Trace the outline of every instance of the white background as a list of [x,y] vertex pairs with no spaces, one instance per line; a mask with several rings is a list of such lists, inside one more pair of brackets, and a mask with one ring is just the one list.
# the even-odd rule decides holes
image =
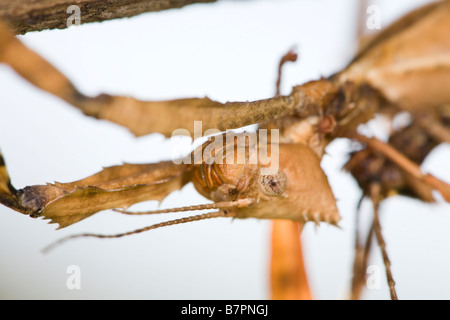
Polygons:
[[[84,25],[63,30],[30,33],[20,38],[65,73],[86,94],[108,93],[130,95],[143,99],[165,99],[208,96],[219,101],[254,100],[273,96],[279,58],[295,44],[300,55],[298,63],[286,65],[282,90],[288,94],[292,86],[330,74],[344,67],[356,50],[358,13],[357,0],[297,0],[259,1],[220,1],[214,4],[192,5],[179,10],[144,14],[132,18]],[[115,233],[134,229],[173,218],[179,214],[156,217],[131,217],[105,211],[65,229],[56,231],[54,226],[0,206],[0,299],[268,299],[268,275],[270,222],[250,219],[238,221],[219,219],[170,227],[120,239],[81,239],[62,245],[45,256],[40,251],[44,246],[66,235],[82,232]],[[3,64],[0,68],[0,145],[15,187],[56,181],[65,182],[81,179],[98,171],[103,167],[128,162],[153,162],[169,159],[176,144],[156,134],[136,139],[125,129],[110,123],[85,117],[69,105],[29,85]],[[448,254],[450,243],[450,212],[448,204],[429,205],[396,196],[382,205],[382,222],[399,297],[405,299],[450,299],[450,258]],[[360,193],[353,179],[341,171],[349,144],[345,141],[338,141],[330,146],[322,164],[337,198],[342,217],[342,231],[324,224],[318,228],[307,225],[302,235],[311,288],[316,299],[343,299],[347,297],[352,268],[355,206]],[[450,181],[449,161],[450,151],[448,145],[440,147],[432,153],[422,168]],[[382,28],[401,13],[425,1],[387,1],[374,1],[381,8]],[[165,208],[207,202],[188,185],[181,191],[172,194],[160,205]],[[381,269],[381,288],[365,291],[364,299],[386,299],[390,297],[384,278],[383,265],[377,248],[370,262]],[[69,265],[78,265],[81,271],[81,290],[69,290],[66,285]],[[156,209],[156,203],[148,201],[133,208]],[[363,215],[370,216],[370,205],[364,204]]]

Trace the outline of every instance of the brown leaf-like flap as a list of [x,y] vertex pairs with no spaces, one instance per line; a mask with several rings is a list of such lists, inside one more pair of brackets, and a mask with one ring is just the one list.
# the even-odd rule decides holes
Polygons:
[[[245,197],[257,198],[260,200],[250,206],[242,208],[236,211],[237,218],[282,219],[290,219],[294,221],[302,222],[313,221],[317,223],[321,222],[325,222],[336,225],[341,219],[333,192],[331,188],[326,175],[320,165],[320,159],[316,153],[310,148],[301,144],[280,144],[277,151],[273,143],[270,158],[279,160],[277,171],[282,172],[285,177],[285,189],[282,195],[278,196],[265,196],[262,190],[259,177],[264,174],[264,170],[269,168],[258,167],[258,171],[249,171],[247,178],[249,182],[245,192]],[[257,172],[256,178],[251,179]]]
[[[408,13],[399,19],[394,21],[393,23],[386,28],[383,29],[378,33],[370,37],[367,42],[363,44],[358,53],[351,62],[350,65],[354,63],[358,60],[362,58],[369,52],[374,48],[388,39],[395,36],[413,25],[425,17],[439,6],[442,5],[437,2],[434,2],[418,8]],[[368,8],[364,7],[364,11]]]
[[186,129],[193,137],[194,133],[194,121],[202,121],[202,134],[209,129],[216,129],[223,131],[259,123],[294,114],[299,102],[292,96],[277,97],[250,102],[234,102],[222,103],[206,98],[192,98],[161,101],[143,101],[131,97],[102,94],[97,97],[89,97],[82,94],[67,77],[50,63],[19,41],[7,26],[0,21],[0,61],[8,64],[20,75],[35,86],[60,98],[79,109],[84,113],[89,116],[110,121],[126,127],[134,134],[138,136],[158,132],[170,137],[175,129]]
[[450,93],[448,89],[450,85],[450,38],[448,34],[450,27],[450,13],[448,1],[438,1],[421,8],[402,18],[389,27],[365,47],[350,65],[336,76],[339,83],[351,82],[357,85],[367,84],[376,89],[390,102],[412,110],[427,109],[450,103]]
[[189,180],[189,170],[184,164],[178,165],[168,161],[152,164],[127,164],[106,168],[100,172],[82,180],[70,183],[59,183],[43,185],[30,186],[18,191],[21,205],[31,211],[33,217],[41,217],[51,220],[51,223],[58,223],[60,228],[66,227],[100,211],[115,208],[127,208],[131,205],[142,201],[155,200],[160,201],[173,191],[181,189]]
[[168,137],[172,136],[177,129],[185,129],[194,137],[194,121],[202,121],[201,134],[210,129],[217,129],[221,131],[238,128],[294,114],[297,103],[293,97],[278,97],[250,102],[232,102],[222,103],[206,98],[190,98],[160,101],[143,101],[130,97],[103,95],[96,98],[88,98],[79,96],[69,102],[81,110],[87,115],[113,122],[128,128],[136,137],[156,132],[161,133]]

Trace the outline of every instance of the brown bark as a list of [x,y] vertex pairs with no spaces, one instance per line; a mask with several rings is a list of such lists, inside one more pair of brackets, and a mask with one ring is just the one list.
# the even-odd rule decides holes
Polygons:
[[17,34],[23,34],[32,31],[39,31],[47,29],[62,29],[67,28],[67,20],[72,14],[71,12],[67,13],[67,8],[72,5],[77,5],[80,9],[81,16],[80,23],[99,22],[114,19],[134,16],[145,12],[158,11],[175,8],[179,8],[189,4],[213,2],[216,0],[37,0],[2,0],[0,3],[0,20],[4,20],[12,26]]

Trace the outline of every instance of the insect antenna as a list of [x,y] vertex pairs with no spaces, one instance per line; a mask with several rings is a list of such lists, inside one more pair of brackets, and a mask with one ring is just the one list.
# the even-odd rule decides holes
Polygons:
[[166,221],[138,229],[122,233],[114,234],[110,235],[90,233],[84,233],[71,235],[60,239],[54,242],[43,249],[42,253],[46,254],[57,246],[62,244],[72,239],[90,237],[105,239],[103,238],[118,238],[131,235],[140,233],[159,228],[180,224],[203,220],[214,218],[225,217],[233,217],[234,215],[230,213],[222,211],[216,211],[208,213]]
[[188,206],[176,208],[163,209],[159,210],[148,211],[136,212],[121,210],[117,209],[113,209],[114,211],[129,215],[139,215],[156,214],[169,213],[191,211],[213,209],[238,208],[248,206],[254,202],[255,200],[251,198],[246,198],[244,199],[240,199],[233,201],[226,201],[207,204]]

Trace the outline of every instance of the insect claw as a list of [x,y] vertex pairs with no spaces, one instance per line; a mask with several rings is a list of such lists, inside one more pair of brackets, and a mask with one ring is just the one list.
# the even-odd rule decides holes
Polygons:
[[309,218],[307,212],[305,211],[304,213],[303,211],[302,218],[305,223],[309,221]]
[[316,226],[319,226],[320,222],[320,214],[317,212],[313,214],[313,221],[314,221]]
[[330,224],[331,225],[339,229],[340,230],[342,230],[342,228],[338,223],[337,221],[334,221],[330,222]]

